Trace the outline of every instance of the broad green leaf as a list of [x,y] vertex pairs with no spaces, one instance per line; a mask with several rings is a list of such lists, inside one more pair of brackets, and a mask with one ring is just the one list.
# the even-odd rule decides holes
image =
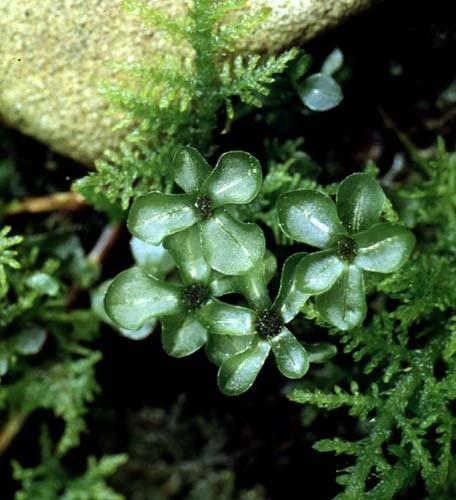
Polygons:
[[130,241],[130,246],[133,257],[136,263],[148,276],[161,277],[168,273],[175,267],[175,263],[172,257],[162,244],[156,245],[149,244],[133,236]]
[[309,355],[309,359],[310,363],[314,363],[318,364],[325,363],[336,355],[338,349],[334,345],[326,343],[316,343],[314,344],[305,344],[305,348]]
[[187,146],[180,149],[175,155],[172,166],[173,176],[177,185],[182,188],[185,192],[190,193],[198,191],[201,187],[211,171],[211,168],[204,158],[194,147]]
[[321,69],[321,73],[322,73],[328,76],[331,76],[341,69],[344,61],[344,57],[342,52],[339,48],[335,48],[327,57],[323,63]]
[[337,193],[337,206],[339,217],[349,232],[357,232],[366,229],[370,227],[379,220],[385,200],[385,195],[380,185],[372,176],[362,173],[356,173],[349,176],[340,183]]
[[260,189],[262,181],[262,176],[261,167],[257,159],[247,153],[240,151],[233,151],[224,154],[220,157],[215,168],[213,170],[202,187],[202,192],[210,197],[214,207],[230,204],[246,204],[253,200],[257,195]]
[[8,353],[7,355],[6,349],[2,349],[0,345],[0,380],[2,376],[4,376],[8,372],[9,364]]
[[225,360],[221,366],[218,373],[218,385],[222,393],[229,396],[234,396],[239,395],[247,391],[253,384],[257,376],[265,362],[271,349],[269,343],[263,340],[257,339],[252,347],[243,352]]
[[319,248],[325,248],[331,245],[336,240],[337,236],[346,232],[341,223],[338,217],[336,207],[333,201],[326,195],[317,191],[307,190],[296,190],[284,194],[279,197],[278,202],[277,209],[279,224],[283,232],[292,239]]
[[268,250],[266,250],[264,257],[264,262],[265,278],[266,284],[269,284],[272,279],[274,276],[277,270],[277,260],[272,252]]
[[30,325],[25,328],[14,338],[13,345],[15,351],[23,355],[33,355],[38,353],[42,348],[45,342],[47,337],[46,332],[43,328],[36,325]]
[[187,284],[194,283],[208,283],[211,273],[211,269],[204,258],[201,244],[200,231],[199,226],[195,225],[187,229],[167,237],[164,242],[165,246],[173,256],[181,275],[183,282]]
[[298,84],[298,92],[301,99],[306,106],[313,111],[326,111],[335,107],[342,101],[343,97],[342,91],[338,83],[331,77],[321,73],[317,73],[307,78]]
[[309,254],[303,257],[296,268],[296,287],[304,294],[314,295],[322,293],[328,290],[335,282],[344,270],[345,265],[335,254],[333,250],[325,250]]
[[239,290],[248,302],[251,307],[257,310],[262,309],[269,308],[271,304],[266,282],[265,269],[265,264],[264,261],[258,263],[258,265],[254,266],[249,272],[241,276],[237,277]]
[[189,314],[184,317],[180,316],[173,316],[162,319],[162,333],[161,338],[163,348],[168,355],[179,358],[190,355],[202,347],[206,342],[208,337],[206,329],[195,316]]
[[306,350],[298,341],[295,337],[287,328],[283,328],[279,334],[269,339],[275,358],[278,369],[285,377],[293,379],[301,378],[307,373],[309,366],[309,356]]
[[221,274],[216,271],[212,271],[211,280],[209,284],[210,291],[212,296],[217,297],[233,293],[238,293],[239,288],[239,284],[236,276],[229,276]]
[[41,271],[37,271],[27,278],[26,283],[29,287],[37,291],[42,294],[54,297],[58,294],[59,290],[59,283],[57,279],[50,275]]
[[400,268],[409,258],[415,245],[415,238],[412,232],[404,227],[387,223],[382,223],[374,226],[370,229],[354,236],[358,246],[358,254],[354,260],[354,264],[368,271],[383,273],[388,273],[393,272]]
[[154,192],[147,195],[137,198],[133,203],[128,216],[127,225],[129,230],[133,235],[142,240],[155,245],[160,244],[165,237],[185,229],[193,225],[198,220],[198,216],[193,208],[194,196],[185,194],[181,195],[171,195]]
[[236,336],[251,335],[255,334],[255,313],[251,309],[224,303],[217,300],[212,300],[206,305],[200,308],[197,312],[197,316],[208,329],[209,334],[222,335],[231,335]]
[[224,274],[231,275],[241,275],[246,273],[263,258],[265,251],[265,241],[263,233],[257,224],[250,223],[243,223],[233,218],[229,213],[224,210],[218,209],[211,218],[200,222],[203,251],[205,258],[212,268]]
[[273,305],[273,309],[280,314],[281,317],[285,324],[291,321],[299,312],[309,297],[309,294],[304,294],[296,287],[295,272],[296,268],[300,261],[307,254],[303,253],[298,253],[289,257],[285,262],[282,269],[279,291]]
[[94,312],[98,319],[112,326],[114,324],[110,317],[107,314],[104,305],[104,301],[107,290],[112,282],[112,280],[106,280],[90,292],[91,306],[92,311]]
[[138,341],[142,340],[146,338],[153,333],[157,324],[157,319],[152,319],[145,323],[140,329],[134,330],[118,327],[116,328],[121,335],[131,340]]
[[209,338],[206,344],[206,354],[209,360],[216,365],[219,366],[227,359],[247,350],[251,346],[255,336],[253,335],[238,336],[218,335],[209,335]]
[[292,63],[289,73],[292,83],[295,85],[309,69],[312,63],[312,59],[311,54],[303,53],[296,61]]
[[149,320],[179,313],[181,309],[181,287],[163,282],[157,279],[148,276],[138,268],[131,268],[121,273],[113,280],[106,293],[104,303],[107,314],[118,326],[131,330],[138,330]]
[[[212,296],[218,297],[232,293],[239,293],[241,289],[241,284],[238,276],[229,276],[221,274],[216,271],[212,271],[210,286]],[[266,285],[271,281],[275,274],[277,267],[277,261],[274,255],[270,251],[266,250],[263,263],[258,265],[261,269],[264,265],[264,280]],[[249,278],[247,278],[248,283]],[[256,269],[255,265],[254,269]]]
[[330,290],[323,294],[317,295],[315,300],[316,306],[321,315],[330,323],[341,330],[349,330],[361,324],[365,317],[367,308],[365,298],[364,283],[362,271],[354,265],[350,265],[345,270]]
[[[213,296],[218,297],[232,293],[247,293],[246,298],[250,300],[252,304],[257,304],[261,308],[270,307],[270,302],[269,295],[266,286],[274,276],[277,266],[277,262],[274,256],[270,251],[266,250],[263,263],[260,263],[245,275],[239,276],[229,276],[221,274],[216,271],[212,271],[210,287]],[[261,281],[258,284],[257,280]]]
[[141,340],[147,337],[154,331],[157,321],[155,318],[147,322],[138,330],[132,330],[120,327],[114,323],[105,311],[104,300],[107,290],[112,282],[112,280],[107,280],[91,291],[90,295],[91,299],[91,309],[100,320],[111,326],[123,336],[132,340]]

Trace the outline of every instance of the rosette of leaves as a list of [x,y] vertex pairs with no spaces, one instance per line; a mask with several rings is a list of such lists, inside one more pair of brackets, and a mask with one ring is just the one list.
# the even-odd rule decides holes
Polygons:
[[366,314],[366,303],[363,272],[391,273],[397,270],[409,259],[415,243],[414,234],[405,227],[385,222],[379,222],[386,198],[379,183],[370,175],[362,173],[354,173],[340,183],[336,196],[336,204],[328,195],[312,190],[296,190],[281,195],[278,201],[278,218],[281,229],[291,239],[322,250],[304,256],[296,268],[296,286],[302,294],[315,295],[315,304],[318,311],[325,320],[341,330],[348,330],[362,323]]
[[180,281],[173,282],[158,278],[148,269],[135,266],[119,274],[108,287],[104,301],[106,313],[115,324],[124,329],[136,332],[152,320],[160,319],[162,326],[162,344],[165,351],[173,357],[183,357],[194,353],[206,343],[209,333],[215,333],[207,328],[207,317],[211,315],[211,311],[218,309],[220,302],[215,298],[229,292],[229,288],[224,284],[219,273],[211,269],[203,255],[199,228],[194,225],[165,238],[165,244],[174,259],[179,272]]
[[206,348],[208,358],[219,366],[218,377],[219,388],[224,394],[232,396],[239,395],[245,392],[253,385],[267,358],[272,351],[279,371],[286,377],[292,379],[298,379],[304,376],[308,370],[310,362],[324,362],[335,354],[335,347],[324,344],[305,347],[286,326],[297,315],[309,296],[299,291],[296,286],[295,269],[304,254],[296,254],[287,259],[283,268],[278,295],[272,303],[267,288],[269,278],[267,266],[260,265],[246,275],[237,278],[232,289],[243,294],[249,302],[250,307],[243,307],[224,303],[219,301],[214,302],[204,309],[203,318],[212,333]]
[[154,244],[166,243],[170,236],[177,234],[195,226],[197,238],[201,240],[202,254],[211,268],[227,275],[239,275],[247,273],[263,258],[265,250],[265,241],[262,231],[256,224],[243,222],[235,218],[229,211],[229,205],[242,205],[251,202],[258,194],[262,181],[262,174],[259,162],[250,154],[239,151],[227,152],[220,157],[213,170],[195,148],[185,147],[176,154],[172,168],[175,183],[185,192],[181,194],[167,194],[155,192],[137,198],[133,204],[129,213],[127,225],[131,233],[142,240]]

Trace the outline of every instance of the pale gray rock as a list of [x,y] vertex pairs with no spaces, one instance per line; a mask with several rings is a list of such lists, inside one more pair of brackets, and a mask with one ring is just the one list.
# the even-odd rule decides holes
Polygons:
[[[120,136],[111,130],[119,118],[109,111],[109,103],[98,92],[97,83],[104,79],[113,80],[119,76],[106,64],[111,61],[153,61],[154,55],[167,49],[163,36],[144,26],[140,19],[122,10],[120,0],[1,0],[0,5],[0,119],[5,123],[48,144],[54,150],[90,166],[108,148],[115,148]],[[256,30],[255,39],[242,42],[244,48],[273,52],[294,44],[304,42],[373,3],[373,0],[249,0],[248,8],[254,10],[270,6],[272,14],[260,29]],[[178,12],[185,8],[185,0],[149,0],[150,4],[162,7],[169,12]]]

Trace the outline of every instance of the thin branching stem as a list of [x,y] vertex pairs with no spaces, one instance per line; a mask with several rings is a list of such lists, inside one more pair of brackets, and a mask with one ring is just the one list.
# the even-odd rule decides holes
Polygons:
[[12,202],[6,209],[6,215],[13,215],[25,213],[40,213],[64,210],[71,211],[76,211],[87,207],[88,203],[82,195],[76,192],[60,192],[45,196],[25,198],[22,200]]
[[17,412],[10,415],[10,416],[0,431],[0,456],[4,454],[14,439],[20,432],[28,416],[28,414],[21,412]]

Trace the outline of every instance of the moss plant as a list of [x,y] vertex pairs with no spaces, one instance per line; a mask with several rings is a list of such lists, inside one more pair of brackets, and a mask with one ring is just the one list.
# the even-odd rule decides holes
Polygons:
[[228,122],[234,118],[234,100],[238,99],[251,106],[262,106],[262,97],[268,94],[276,75],[282,73],[299,52],[294,48],[278,56],[263,57],[254,54],[232,57],[238,40],[255,29],[264,18],[266,11],[252,15],[234,16],[230,22],[230,14],[237,13],[246,4],[245,0],[216,1],[210,0],[195,0],[183,16],[173,18],[160,9],[148,6],[140,1],[128,0],[124,4],[128,12],[138,15],[155,29],[163,32],[177,51],[158,57],[151,66],[118,64],[127,76],[127,85],[123,87],[108,81],[103,86],[103,93],[126,114],[121,126],[137,125],[117,150],[107,152],[106,157],[97,163],[97,172],[76,183],[75,187],[94,201],[103,196],[127,209],[132,199],[147,193],[153,184],[157,189],[170,190],[168,167],[178,147],[191,143],[204,151],[211,151],[214,145],[212,139],[217,129],[226,125],[218,123],[220,114],[225,107]]
[[[456,159],[441,139],[423,152],[384,114],[385,124],[379,124],[377,100],[363,99],[351,87],[339,112],[318,115],[342,103],[342,87],[357,81],[359,69],[336,48],[323,62],[316,43],[317,74],[306,76],[313,60],[295,48],[278,55],[234,54],[239,37],[258,28],[268,11],[243,17],[244,0],[194,0],[176,17],[135,0],[127,0],[125,15],[136,14],[160,32],[174,51],[143,64],[117,63],[124,74],[122,86],[106,81],[102,90],[125,114],[126,140],[97,163],[97,169],[89,175],[59,158],[46,156],[39,147],[27,154],[21,139],[5,140],[0,130],[0,418],[1,498],[53,499],[121,500],[120,490],[131,500],[284,498],[284,483],[303,497],[311,486],[344,500],[417,498],[452,500],[456,497],[454,401],[456,397]],[[367,125],[376,129],[367,152],[351,146],[355,109],[363,115],[373,101]],[[438,115],[443,96],[420,100],[413,117],[431,109]],[[88,203],[66,192],[69,175]],[[397,84],[401,77],[395,65],[382,82]],[[189,405],[171,404],[179,390],[187,393]],[[444,113],[442,131],[452,130],[451,113]],[[55,199],[71,200],[67,211]],[[364,159],[377,156],[379,167]],[[427,134],[436,121],[426,120]],[[444,96],[448,106],[451,86]]]
[[[337,207],[329,197],[317,191],[291,191],[280,196],[277,208],[279,223],[289,238],[327,249],[307,255],[297,254],[289,258],[284,266],[280,288],[276,300],[271,302],[266,286],[264,256],[264,246],[258,251],[258,241],[265,241],[248,228],[249,224],[235,221],[223,206],[248,204],[261,190],[261,169],[255,158],[243,152],[230,152],[223,154],[212,171],[195,149],[188,147],[177,152],[173,167],[176,184],[188,194],[169,194],[153,193],[137,199],[132,206],[127,224],[135,236],[154,244],[164,243],[174,257],[183,279],[183,286],[164,283],[135,268],[125,271],[115,278],[106,293],[105,308],[112,321],[120,327],[136,330],[154,318],[163,318],[162,342],[167,352],[176,356],[192,354],[208,341],[208,336],[245,337],[246,341],[218,356],[221,360],[218,380],[221,390],[228,395],[241,394],[251,387],[270,352],[274,354],[280,372],[288,378],[303,378],[309,367],[310,355],[285,326],[297,316],[311,295],[317,296],[317,310],[322,317],[342,330],[352,329],[363,321],[366,311],[363,270],[390,273],[402,267],[409,258],[414,245],[414,236],[408,229],[388,223],[378,223],[385,201],[385,196],[377,181],[365,173],[353,174],[340,183],[337,193]],[[210,283],[219,281],[213,270],[229,277],[237,276],[239,291],[253,308],[223,303],[215,299],[217,288]],[[214,339],[210,349],[223,350],[224,344]],[[338,219],[337,210],[345,225]]]

